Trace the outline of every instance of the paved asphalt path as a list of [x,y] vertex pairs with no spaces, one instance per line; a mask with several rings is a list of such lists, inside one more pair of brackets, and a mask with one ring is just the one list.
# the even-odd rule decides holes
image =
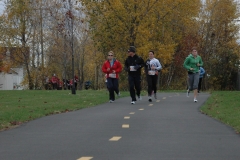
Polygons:
[[236,134],[232,128],[221,123],[203,114],[199,111],[199,107],[205,102],[210,95],[205,93],[201,93],[198,99],[198,103],[193,103],[193,97],[187,98],[185,93],[160,93],[158,96],[159,100],[151,103],[147,102],[147,97],[143,97],[143,101],[139,101],[134,105],[130,105],[130,97],[117,99],[114,103],[107,103],[94,107],[72,112],[56,115],[49,116],[29,122],[11,130],[0,132],[0,160],[240,160],[240,136]]

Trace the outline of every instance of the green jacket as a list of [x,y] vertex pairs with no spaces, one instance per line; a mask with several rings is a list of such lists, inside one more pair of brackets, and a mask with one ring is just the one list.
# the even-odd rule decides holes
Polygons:
[[[183,65],[184,67],[185,68],[190,72],[196,73],[199,72],[199,67],[202,66],[203,66],[203,62],[200,56],[198,54],[196,58],[194,58],[194,57],[191,53],[185,60]],[[200,65],[201,66],[197,66],[198,62]],[[190,68],[193,68],[193,70],[190,70]]]

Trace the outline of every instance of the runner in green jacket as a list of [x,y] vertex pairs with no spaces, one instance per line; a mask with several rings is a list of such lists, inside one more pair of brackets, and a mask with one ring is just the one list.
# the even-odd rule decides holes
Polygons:
[[199,80],[199,67],[204,65],[201,57],[198,55],[197,50],[194,46],[192,49],[192,53],[185,59],[183,66],[187,69],[188,73],[188,93],[193,90],[194,92],[194,102],[197,102],[197,92]]

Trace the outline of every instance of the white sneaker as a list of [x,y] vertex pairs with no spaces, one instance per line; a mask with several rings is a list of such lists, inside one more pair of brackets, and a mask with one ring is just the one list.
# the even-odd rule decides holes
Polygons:
[[109,103],[113,103],[115,101],[111,100],[110,99]]
[[194,98],[194,102],[197,102],[197,100],[198,99]]
[[154,98],[157,99],[157,96],[155,92],[154,94]]
[[142,99],[142,97],[140,96],[138,96],[138,100],[141,101]]
[[132,101],[131,104],[135,104],[135,101]]
[[119,97],[121,96],[120,92],[116,95]]
[[190,91],[188,89],[187,91],[187,97],[189,97],[189,95]]

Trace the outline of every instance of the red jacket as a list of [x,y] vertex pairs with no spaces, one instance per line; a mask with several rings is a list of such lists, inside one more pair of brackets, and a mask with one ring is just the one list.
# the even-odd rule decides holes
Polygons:
[[72,87],[73,83],[73,79],[70,79],[69,83]]
[[74,83],[77,83],[79,79],[78,80],[78,76],[75,75],[74,78]]
[[53,76],[51,79],[52,84],[53,83],[57,83],[58,80],[56,76]]
[[[122,70],[122,66],[120,62],[118,60],[114,59],[113,58],[114,63],[113,61],[113,66],[111,67],[109,60],[106,60],[103,65],[102,67],[102,71],[107,74],[107,78],[109,78],[109,74],[114,73],[113,71],[115,71],[116,75],[116,78],[119,78],[119,74]],[[110,69],[108,72],[107,69],[110,68]]]

